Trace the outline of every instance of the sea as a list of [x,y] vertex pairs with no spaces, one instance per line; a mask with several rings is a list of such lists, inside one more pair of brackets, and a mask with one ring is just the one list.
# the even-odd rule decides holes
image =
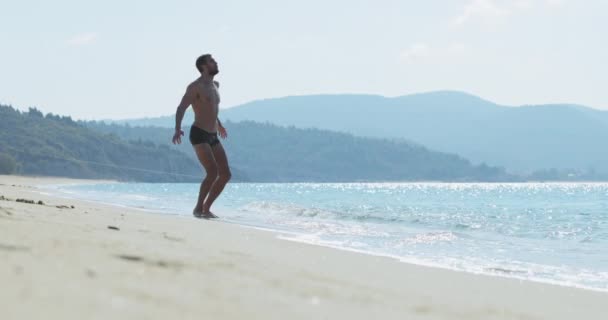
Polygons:
[[[608,292],[608,183],[416,183],[229,183],[212,209],[221,221],[275,232],[282,239],[394,258],[402,262],[466,272],[527,280]],[[97,183],[47,186],[49,192],[60,196],[135,208],[151,214],[162,214],[190,218],[200,185],[183,183]]]

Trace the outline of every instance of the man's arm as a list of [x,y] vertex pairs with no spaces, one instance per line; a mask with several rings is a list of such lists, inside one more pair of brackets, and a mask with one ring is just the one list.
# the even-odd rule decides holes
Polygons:
[[[221,138],[225,139],[227,136],[227,132],[225,128],[222,124],[219,118],[217,118],[218,130]],[[220,85],[218,81],[214,81],[215,86],[219,89],[219,87]]]
[[189,85],[180,103],[177,108],[176,113],[175,133],[172,140],[174,144],[181,144],[181,136],[183,135],[183,131],[181,129],[181,123],[183,119],[185,112],[190,105],[194,102],[195,91],[192,85]]
[[195,94],[194,92],[194,88],[190,85],[187,89],[180,103],[177,108],[176,113],[176,123],[175,127],[176,131],[181,129],[181,123],[183,119],[185,112],[189,106],[193,103]]
[[227,137],[227,132],[225,128],[222,124],[218,117],[217,119],[218,127],[218,131],[221,138],[226,139]]

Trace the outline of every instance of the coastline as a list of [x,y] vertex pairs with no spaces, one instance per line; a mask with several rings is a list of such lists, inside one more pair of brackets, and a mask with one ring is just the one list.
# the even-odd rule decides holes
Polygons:
[[[0,176],[0,195],[11,200],[0,200],[0,257],[4,263],[0,268],[0,280],[4,285],[0,293],[0,305],[7,319],[48,318],[165,318],[190,318],[213,317],[232,320],[247,317],[270,319],[350,318],[361,319],[370,317],[425,319],[568,319],[581,316],[587,319],[600,319],[607,312],[606,293],[492,276],[479,275],[404,263],[393,259],[280,239],[273,233],[226,223],[166,215],[148,214],[134,209],[46,195],[37,186],[47,184],[82,183],[99,181],[54,178]],[[15,202],[17,198],[43,201],[43,205]]]

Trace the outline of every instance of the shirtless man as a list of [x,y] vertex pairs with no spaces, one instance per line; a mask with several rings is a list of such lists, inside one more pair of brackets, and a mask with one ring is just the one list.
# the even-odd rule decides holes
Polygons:
[[178,107],[177,106],[175,133],[172,140],[174,144],[180,144],[184,133],[181,129],[181,123],[186,110],[191,104],[195,115],[195,120],[190,130],[189,138],[199,160],[206,172],[206,176],[200,186],[198,200],[193,212],[194,216],[198,218],[218,218],[210,210],[212,204],[220,194],[231,177],[231,174],[224,149],[218,138],[218,134],[224,140],[228,135],[218,118],[220,97],[218,89],[220,84],[213,79],[219,71],[217,63],[210,54],[204,54],[196,60],[196,67],[202,75],[189,85]]

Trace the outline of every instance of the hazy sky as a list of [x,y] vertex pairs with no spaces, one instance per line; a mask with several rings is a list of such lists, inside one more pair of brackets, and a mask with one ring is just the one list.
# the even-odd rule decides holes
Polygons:
[[239,1],[222,0],[210,1],[54,1],[0,0],[0,102],[24,109],[34,105],[43,111],[72,116],[81,119],[121,118],[166,115],[174,112],[187,84],[198,76],[193,61],[202,53],[212,52],[219,64],[223,108],[257,99],[294,95],[325,93],[366,93],[393,96],[444,89],[465,91],[502,104],[512,105],[569,102],[607,110],[608,43],[605,38],[608,27],[608,0],[397,0],[393,1],[319,0],[296,1],[274,0]]

